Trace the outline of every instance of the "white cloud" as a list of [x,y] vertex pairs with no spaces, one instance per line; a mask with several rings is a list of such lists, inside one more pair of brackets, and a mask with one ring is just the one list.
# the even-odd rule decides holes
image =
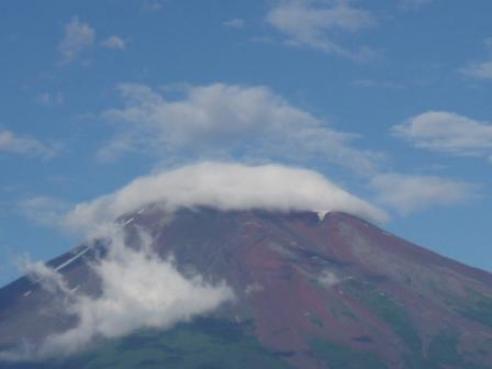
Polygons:
[[476,196],[477,190],[477,186],[469,183],[435,176],[415,176],[390,173],[376,176],[372,179],[370,185],[376,191],[378,200],[383,204],[391,206],[400,213],[404,215],[417,211],[424,210],[431,207],[447,205],[452,205],[462,203]]
[[335,272],[328,269],[324,269],[318,277],[317,280],[322,286],[326,288],[330,288],[337,285],[344,280],[338,276]]
[[126,48],[126,41],[120,37],[116,36],[113,35],[102,41],[101,44],[104,47],[109,49],[120,50],[125,50]]
[[481,79],[492,79],[492,60],[488,61],[486,61],[478,63],[473,63],[471,64],[467,67],[462,70],[464,74],[474,78]]
[[30,156],[39,156],[44,159],[52,158],[57,152],[56,148],[43,143],[33,138],[29,137],[20,136],[8,130],[0,130],[0,153],[5,152],[3,153],[16,154]]
[[116,157],[124,151],[151,149],[165,157],[172,157],[227,158],[285,160],[300,162],[309,159],[335,163],[359,172],[371,172],[379,158],[377,154],[352,148],[351,140],[356,136],[331,129],[325,122],[309,113],[293,106],[266,87],[217,84],[186,87],[183,97],[171,100],[163,94],[144,85],[128,84],[120,85],[119,89],[124,101],[124,107],[107,110],[103,115],[106,119],[120,123],[116,126],[121,132],[109,144],[100,151],[99,156],[104,159]]
[[210,163],[200,163],[136,179],[123,188],[112,194],[101,197],[95,200],[77,205],[67,216],[66,225],[72,228],[81,227],[87,229],[99,224],[111,221],[122,215],[150,204],[158,202],[170,212],[179,207],[207,206],[223,210],[237,210],[260,209],[284,212],[297,210],[314,211],[318,210],[335,211],[342,211],[380,222],[387,219],[386,214],[382,211],[343,190],[318,173],[309,170],[292,168],[278,165],[249,166],[240,164]]
[[83,294],[68,285],[61,273],[41,263],[26,263],[26,273],[35,281],[72,315],[76,317],[78,321],[74,327],[63,332],[46,337],[39,347],[30,347],[30,351],[16,351],[0,353],[0,358],[8,360],[33,360],[71,355],[87,347],[94,339],[122,337],[140,328],[150,328],[167,329],[179,322],[188,321],[196,316],[213,311],[223,303],[234,298],[233,291],[223,282],[213,285],[207,282],[200,275],[184,276],[177,270],[172,259],[163,260],[151,251],[150,237],[143,235],[140,239],[141,244],[126,245],[124,231],[115,227],[106,228],[105,237],[110,239],[109,255],[90,266],[101,282],[101,293],[96,297]]
[[397,125],[392,128],[394,135],[401,137],[413,143],[416,147],[434,151],[446,152],[458,155],[483,156],[490,156],[492,153],[492,123],[486,122],[476,120],[450,112],[440,112],[430,111],[411,118],[403,124]]
[[340,32],[356,32],[376,24],[375,18],[369,11],[351,6],[348,1],[334,0],[329,1],[315,0],[281,0],[270,10],[267,16],[267,22],[286,37],[289,44],[300,46],[306,46],[345,56],[354,56],[354,53],[339,45],[335,40]]
[[27,257],[20,261],[20,267],[26,276],[33,281],[40,284],[41,288],[52,294],[60,293],[65,296],[69,296],[71,294],[71,290],[67,286],[62,275],[55,270],[49,267],[44,263],[40,261],[35,262],[31,262]]
[[233,18],[235,19],[231,19],[224,22],[223,25],[230,28],[239,29],[243,28],[245,24],[245,22],[243,19],[237,18]]
[[467,66],[461,69],[461,72],[466,76],[478,79],[489,80],[487,79],[492,79],[492,37],[484,39],[484,45],[489,55],[485,60],[479,62],[475,62],[471,63]]
[[61,56],[61,63],[68,63],[72,62],[86,49],[93,45],[95,38],[95,30],[87,23],[80,22],[78,18],[74,17],[70,22],[66,24],[64,36],[58,47],[59,52]]

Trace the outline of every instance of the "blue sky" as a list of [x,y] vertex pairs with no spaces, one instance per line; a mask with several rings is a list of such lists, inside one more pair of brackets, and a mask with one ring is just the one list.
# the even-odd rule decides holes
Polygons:
[[384,227],[407,239],[474,266],[492,271],[490,177],[492,166],[492,30],[490,1],[412,0],[343,1],[339,0],[178,1],[172,0],[107,0],[76,2],[3,1],[0,5],[0,66],[2,107],[0,114],[0,285],[18,276],[14,261],[27,252],[34,259],[48,259],[74,246],[79,238],[60,228],[61,215],[76,204],[112,192],[135,178],[161,169],[206,159],[249,162],[275,162],[316,169],[349,191],[389,211],[391,219]]

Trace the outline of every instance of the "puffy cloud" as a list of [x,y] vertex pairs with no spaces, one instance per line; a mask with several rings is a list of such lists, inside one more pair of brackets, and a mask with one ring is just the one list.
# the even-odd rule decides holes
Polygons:
[[253,159],[286,160],[293,162],[302,162],[320,159],[347,167],[359,172],[368,172],[373,170],[379,158],[378,154],[355,149],[350,142],[356,136],[332,129],[322,120],[290,104],[267,87],[257,86],[252,87],[217,83],[205,86],[193,86],[185,88],[184,96],[171,100],[159,92],[143,85],[129,84],[120,85],[119,89],[124,101],[124,107],[108,110],[102,115],[107,119],[118,123],[119,134],[100,151],[99,156],[104,159],[116,158],[122,151],[141,150],[154,150],[166,157],[226,158],[231,157],[249,160]]
[[411,142],[417,147],[435,151],[446,152],[458,155],[483,156],[489,157],[492,152],[492,123],[479,121],[453,113],[445,112],[438,112],[430,111],[411,118],[403,124],[397,125],[392,128],[394,135],[401,137]]
[[95,30],[87,23],[80,22],[78,18],[74,17],[70,22],[66,24],[64,36],[62,40],[58,46],[58,50],[61,56],[61,63],[69,63],[73,61],[86,49],[93,45],[95,38]]
[[76,326],[66,331],[49,336],[38,346],[26,346],[28,352],[23,350],[0,353],[0,358],[7,360],[36,360],[73,354],[87,347],[94,339],[122,337],[140,328],[150,328],[167,329],[179,322],[188,321],[195,316],[211,312],[222,304],[234,298],[233,291],[223,282],[213,285],[207,282],[200,275],[186,276],[177,271],[172,258],[164,260],[153,253],[149,237],[141,236],[141,245],[126,245],[124,232],[120,228],[108,227],[104,235],[111,240],[108,256],[90,266],[101,282],[101,293],[95,297],[84,294],[69,286],[60,272],[41,263],[26,263],[26,270],[28,275],[63,305],[67,312],[77,318]]
[[434,206],[451,205],[463,202],[471,198],[476,196],[477,188],[475,185],[465,182],[434,176],[416,176],[391,173],[376,176],[372,179],[370,185],[376,191],[379,201],[392,207],[402,214],[408,214],[412,212],[426,209]]
[[283,0],[277,2],[275,6],[270,10],[267,16],[267,22],[287,38],[287,42],[293,45],[312,47],[329,53],[333,53],[345,56],[353,56],[352,53],[334,41],[338,32],[355,32],[374,25],[376,21],[374,17],[369,11],[351,6],[348,1],[342,1],[334,0],[330,1],[308,0]]
[[39,156],[45,159],[51,158],[57,153],[57,149],[53,146],[47,145],[33,138],[20,136],[8,130],[0,130],[0,153],[5,152],[3,153],[17,154],[31,156]]
[[126,48],[126,41],[120,37],[116,36],[113,35],[102,41],[101,44],[104,47],[109,49],[120,50],[125,50]]
[[297,210],[304,211],[322,210],[329,211],[343,211],[380,222],[386,220],[386,214],[380,210],[340,188],[318,173],[308,170],[275,165],[250,166],[238,164],[212,163],[201,163],[136,179],[126,186],[114,193],[86,203],[79,204],[67,215],[66,224],[73,228],[81,227],[90,228],[94,225],[113,220],[122,215],[156,202],[162,203],[170,212],[179,207],[192,207],[203,206],[216,208],[222,210],[239,210],[262,209],[285,212]]

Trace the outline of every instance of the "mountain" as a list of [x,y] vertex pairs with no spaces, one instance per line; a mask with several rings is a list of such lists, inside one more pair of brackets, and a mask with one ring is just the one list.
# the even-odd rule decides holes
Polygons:
[[[492,274],[463,265],[407,242],[357,217],[337,212],[322,214],[311,212],[280,213],[256,210],[248,211],[220,211],[209,208],[181,209],[170,218],[156,205],[118,219],[127,231],[129,241],[142,229],[150,236],[153,252],[164,260],[173,254],[173,262],[183,275],[200,274],[204,280],[214,284],[225,282],[234,292],[235,298],[209,313],[179,322],[165,329],[142,328],[122,336],[94,340],[86,349],[73,355],[36,361],[0,361],[1,369],[35,368],[40,369],[158,368],[175,369],[265,368],[340,369],[492,369]],[[57,293],[31,278],[23,277],[0,290],[0,351],[8,352],[11,348],[36,346],[47,337],[75,326],[78,320],[54,297]],[[107,241],[99,240],[79,247],[47,264],[63,276],[69,288],[85,295],[97,297],[101,292],[101,281],[91,265],[108,254]]]

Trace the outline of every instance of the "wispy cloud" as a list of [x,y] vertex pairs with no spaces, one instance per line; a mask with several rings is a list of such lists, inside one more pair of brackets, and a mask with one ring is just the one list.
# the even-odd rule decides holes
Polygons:
[[492,79],[492,58],[491,60],[483,61],[484,62],[473,63],[469,65],[463,69],[462,70],[463,73],[468,76],[479,79]]
[[48,107],[53,106],[62,105],[64,102],[64,94],[58,91],[53,93],[49,92],[44,92],[37,95],[35,99],[37,103]]
[[361,172],[373,171],[379,159],[378,154],[353,148],[352,141],[357,136],[330,128],[327,122],[290,104],[267,87],[217,84],[187,87],[180,98],[168,99],[166,95],[147,86],[131,84],[119,85],[119,90],[123,98],[124,106],[107,110],[102,116],[109,120],[118,122],[119,134],[102,149],[99,156],[110,159],[125,150],[153,150],[163,156],[169,157],[174,155],[204,158],[227,158],[232,157],[244,159],[273,160],[283,159],[293,162],[304,161],[309,158],[319,159]]
[[466,76],[477,79],[489,80],[492,79],[492,37],[484,39],[484,44],[486,51],[488,55],[481,61],[468,63],[470,64],[460,70]]
[[394,209],[402,215],[406,215],[417,211],[421,211],[438,206],[446,206],[459,204],[477,196],[478,188],[476,185],[457,180],[435,176],[406,175],[394,173],[376,175],[370,182],[371,188],[376,192],[376,196],[379,202]]
[[119,50],[125,50],[127,46],[126,41],[120,37],[114,35],[107,38],[101,42],[101,45],[106,48],[110,49]]
[[142,8],[144,11],[148,11],[155,12],[159,11],[163,8],[165,3],[168,1],[166,0],[144,0],[143,3]]
[[305,46],[321,50],[325,52],[350,57],[364,57],[364,49],[357,51],[351,51],[337,42],[337,35],[341,33],[353,33],[373,26],[377,23],[373,14],[367,10],[352,6],[348,1],[334,0],[330,1],[314,0],[282,0],[277,2],[267,15],[267,22],[279,32],[285,36],[288,44],[296,46]]
[[48,159],[54,157],[58,151],[57,147],[43,143],[35,138],[24,136],[20,136],[9,130],[0,130],[0,153],[16,154],[28,156],[33,156],[40,157],[44,159]]
[[33,223],[53,227],[61,227],[66,213],[70,207],[65,201],[57,198],[45,196],[34,196],[36,197],[31,197],[21,200],[17,205],[18,211]]
[[405,88],[405,85],[399,82],[388,80],[383,80],[363,79],[357,79],[359,80],[354,80],[352,83],[353,86],[364,88],[372,88],[397,89],[401,89]]
[[40,262],[35,263],[25,262],[25,271],[32,280],[37,283],[71,316],[76,318],[74,326],[67,330],[50,335],[38,345],[31,344],[14,350],[0,353],[0,359],[14,361],[29,361],[70,355],[86,348],[95,338],[113,338],[127,335],[138,329],[147,328],[167,329],[179,322],[188,321],[194,317],[214,310],[220,305],[234,298],[233,291],[223,281],[215,284],[208,283],[199,275],[183,275],[177,269],[172,258],[162,259],[152,251],[151,238],[145,234],[133,238],[131,248],[125,241],[127,235],[123,229],[111,225],[102,235],[107,242],[108,252],[104,259],[94,261],[90,266],[100,283],[100,292],[95,296],[80,292],[66,280],[61,272]]
[[426,5],[430,4],[436,0],[400,0],[400,3],[403,8],[409,10],[414,10],[419,9]]
[[480,121],[453,113],[448,112],[430,111],[411,118],[404,123],[393,127],[392,131],[395,136],[403,138],[410,142],[416,147],[434,151],[451,153],[456,155],[486,157],[492,155],[492,122]]
[[245,25],[245,21],[242,19],[238,18],[234,18],[223,22],[223,24],[224,26],[229,28],[240,29],[244,27]]
[[83,51],[89,48],[94,44],[96,33],[94,29],[87,23],[79,21],[78,17],[74,17],[70,22],[66,24],[65,29],[64,36],[58,46],[58,50],[60,54],[62,64],[70,63],[77,59]]

